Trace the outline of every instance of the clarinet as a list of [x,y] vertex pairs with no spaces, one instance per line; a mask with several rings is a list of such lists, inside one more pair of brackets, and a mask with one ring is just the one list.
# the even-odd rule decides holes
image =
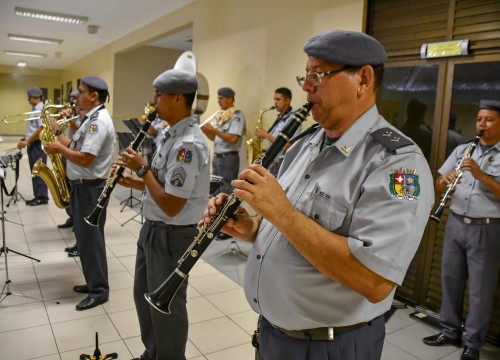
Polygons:
[[[144,295],[149,304],[157,310],[165,314],[170,314],[170,305],[175,295],[184,281],[188,276],[189,272],[230,217],[235,213],[242,201],[231,192],[223,206],[219,209],[210,222],[200,227],[198,234],[186,251],[178,261],[178,266],[162,284],[155,290]],[[311,109],[313,104],[309,102],[299,109],[270,146],[265,153],[261,154],[259,158],[255,160],[254,164],[258,164],[268,168],[284,147],[308,115]]]
[[464,152],[462,157],[455,169],[457,176],[454,182],[448,186],[447,190],[441,199],[438,207],[434,213],[429,218],[437,222],[440,222],[441,216],[444,209],[449,198],[454,191],[456,187],[464,173],[461,167],[463,162],[466,158],[470,158],[477,146],[483,133],[479,132],[476,136],[474,140]]
[[[108,177],[104,188],[98,199],[97,204],[93,211],[86,217],[84,219],[90,226],[98,226],[100,217],[109,200],[110,195],[126,168],[122,166],[118,166],[112,176]],[[146,108],[147,115],[146,120],[139,132],[129,146],[132,150],[136,151],[140,147],[146,136],[151,123],[156,118],[156,111],[151,106]]]

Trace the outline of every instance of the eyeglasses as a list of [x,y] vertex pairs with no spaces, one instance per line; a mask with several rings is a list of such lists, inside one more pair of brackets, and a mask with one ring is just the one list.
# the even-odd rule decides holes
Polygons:
[[297,76],[296,79],[299,86],[302,87],[306,81],[311,85],[313,86],[317,86],[321,84],[321,78],[339,73],[349,68],[352,68],[352,66],[344,66],[344,67],[337,69],[332,70],[325,72],[311,72],[306,74],[306,76]]

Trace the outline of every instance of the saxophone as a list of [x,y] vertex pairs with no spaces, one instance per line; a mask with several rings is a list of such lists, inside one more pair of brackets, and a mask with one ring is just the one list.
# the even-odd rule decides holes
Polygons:
[[[259,157],[262,152],[262,139],[257,137],[249,139],[246,143],[247,145],[247,159],[249,164],[253,164],[255,160]],[[275,109],[275,105],[267,109],[260,109],[259,114],[257,121],[256,129],[263,129],[263,122],[262,118],[264,113],[271,110]]]
[[[47,165],[43,163],[41,158],[38,159],[34,165],[32,171],[32,177],[39,176],[46,184],[57,207],[62,208],[67,208],[69,204],[70,193],[61,154],[48,155],[54,169],[50,169]],[[47,143],[52,142],[56,140],[55,135],[51,127],[50,119],[56,113],[66,109],[73,108],[74,105],[65,104],[63,105],[45,105],[40,114],[43,124],[42,130],[39,137],[42,142],[42,146]]]

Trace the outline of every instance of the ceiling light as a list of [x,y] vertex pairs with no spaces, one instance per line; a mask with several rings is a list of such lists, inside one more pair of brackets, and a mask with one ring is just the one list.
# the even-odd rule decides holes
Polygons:
[[31,57],[38,58],[43,58],[47,57],[47,54],[36,53],[28,52],[12,51],[8,50],[4,50],[4,54],[8,55],[21,56]]
[[53,12],[49,12],[32,9],[23,8],[19,7],[15,7],[15,15],[30,17],[38,19],[69,23],[74,24],[84,24],[88,22],[88,17],[76,16],[72,15]]
[[18,67],[25,67],[27,64],[27,62],[23,61],[18,61],[17,64]]
[[62,44],[63,40],[59,39],[47,38],[38,37],[22,35],[14,34],[8,34],[8,38],[11,40],[23,41],[39,43],[46,44],[50,44],[55,45]]

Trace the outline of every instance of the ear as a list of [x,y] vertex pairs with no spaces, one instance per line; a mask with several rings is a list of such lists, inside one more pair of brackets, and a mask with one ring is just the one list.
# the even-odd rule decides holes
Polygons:
[[368,65],[363,65],[359,70],[358,74],[359,78],[358,91],[358,96],[361,96],[365,94],[369,91],[373,89],[374,83],[374,70],[372,66]]

